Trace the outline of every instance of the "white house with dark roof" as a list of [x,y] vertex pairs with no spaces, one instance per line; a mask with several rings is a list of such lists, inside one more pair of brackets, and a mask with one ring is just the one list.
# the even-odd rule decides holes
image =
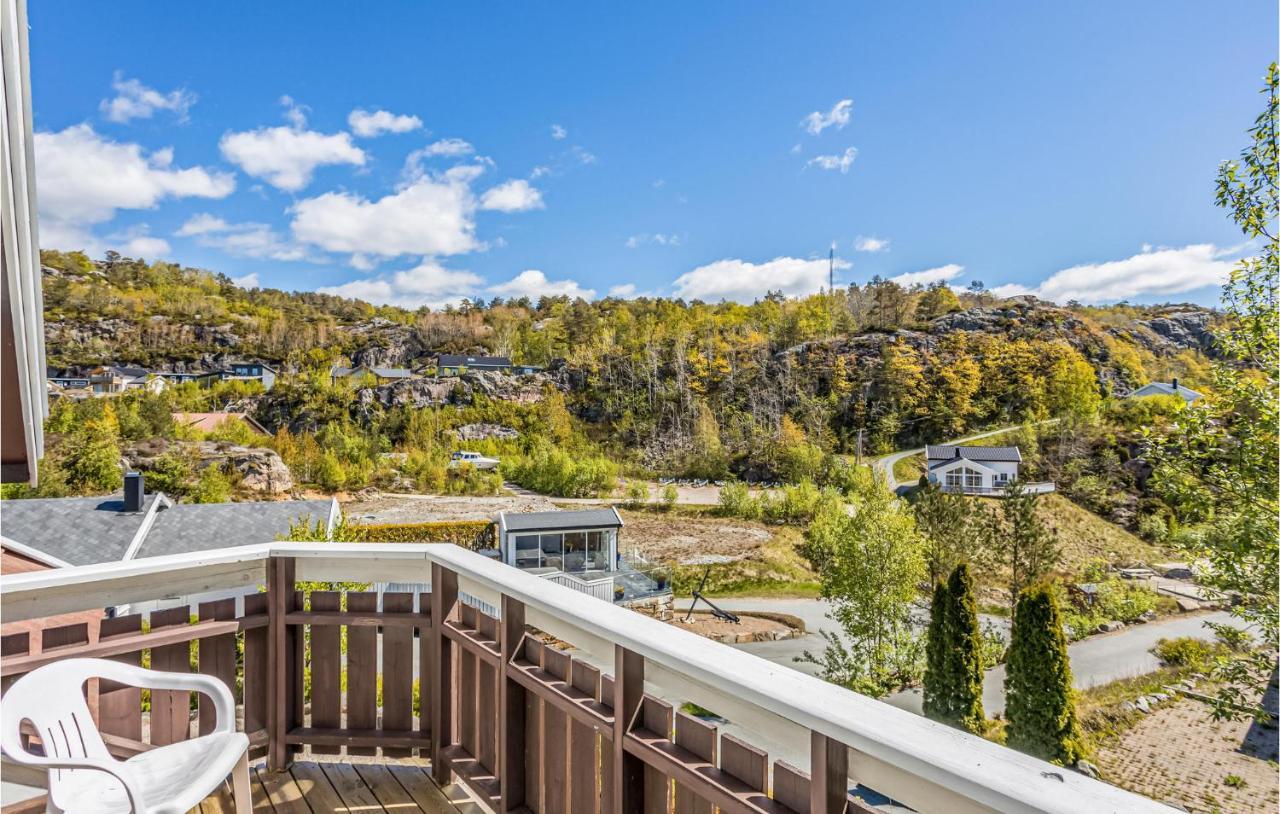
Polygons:
[[331,382],[336,385],[340,380],[344,379],[356,382],[371,381],[376,384],[380,385],[413,378],[415,373],[406,368],[399,368],[361,365],[353,368],[337,366],[332,367],[330,371]]
[[[1017,446],[983,446],[927,445],[926,450],[927,478],[945,491],[972,494],[1000,495],[1004,493],[1012,482],[1019,480],[1019,469],[1023,459]],[[1055,490],[1052,483],[1022,483],[1028,491],[1046,492]]]
[[1189,404],[1193,403],[1202,398],[1204,394],[1180,384],[1177,378],[1173,378],[1171,382],[1151,382],[1133,391],[1128,397],[1135,398],[1163,395],[1175,395],[1181,397]]

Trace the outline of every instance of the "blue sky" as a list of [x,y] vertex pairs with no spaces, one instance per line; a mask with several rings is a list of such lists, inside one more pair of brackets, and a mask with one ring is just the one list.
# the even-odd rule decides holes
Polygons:
[[1244,147],[1244,130],[1261,108],[1261,77],[1275,54],[1276,4],[1251,0],[1230,5],[1167,1],[1115,3],[650,3],[602,8],[597,4],[223,3],[186,4],[34,2],[29,10],[42,242],[46,248],[110,250],[218,270],[251,285],[342,293],[378,302],[435,306],[467,296],[654,294],[748,301],[772,288],[803,295],[825,284],[827,249],[835,242],[840,284],[877,276],[966,285],[975,278],[1003,293],[1030,291],[1052,299],[1216,302],[1218,279],[1242,251],[1239,233],[1212,204],[1215,166]]

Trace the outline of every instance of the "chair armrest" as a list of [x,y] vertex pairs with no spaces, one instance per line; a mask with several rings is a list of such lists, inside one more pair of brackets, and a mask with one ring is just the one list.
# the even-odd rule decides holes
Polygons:
[[88,662],[84,667],[86,674],[133,686],[153,689],[198,692],[208,696],[214,701],[216,716],[214,732],[235,732],[235,702],[230,688],[221,680],[205,674],[168,672],[147,669],[119,662],[95,659],[75,659]]

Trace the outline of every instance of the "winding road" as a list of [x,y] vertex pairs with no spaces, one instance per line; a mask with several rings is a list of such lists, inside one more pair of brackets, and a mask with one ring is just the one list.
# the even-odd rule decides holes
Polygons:
[[[1129,626],[1117,632],[1091,636],[1069,645],[1074,687],[1082,689],[1155,671],[1161,663],[1148,651],[1159,639],[1187,636],[1207,640],[1215,638],[1209,623],[1227,623],[1241,628],[1244,624],[1224,611],[1169,616],[1147,624]],[[819,599],[740,598],[712,599],[718,606],[727,611],[765,611],[796,616],[805,623],[807,634],[794,639],[733,645],[774,663],[814,675],[820,671],[818,665],[794,661],[806,651],[819,655],[826,645],[818,630],[839,631],[839,626],[827,617],[831,605]],[[987,672],[984,683],[984,706],[988,715],[1003,712],[1005,667],[1001,665]],[[917,713],[921,712],[921,696],[917,689],[895,694],[884,699],[887,703]],[[981,620],[1007,631],[1008,619],[982,615]],[[678,613],[688,608],[689,600],[683,599],[676,602]]]

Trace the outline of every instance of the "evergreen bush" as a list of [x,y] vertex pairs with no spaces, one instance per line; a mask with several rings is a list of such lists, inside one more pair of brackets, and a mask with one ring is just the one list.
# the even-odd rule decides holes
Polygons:
[[1040,582],[1024,590],[1019,598],[1013,624],[1006,679],[1006,745],[1061,765],[1074,765],[1084,754],[1075,710],[1070,665],[1057,606],[1051,586]]

